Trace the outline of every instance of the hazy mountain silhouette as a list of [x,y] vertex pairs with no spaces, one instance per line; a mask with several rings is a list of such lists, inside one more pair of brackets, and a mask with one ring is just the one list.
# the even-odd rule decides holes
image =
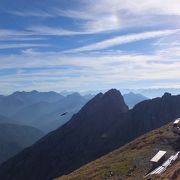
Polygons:
[[4,96],[1,98],[0,105],[0,114],[4,115],[8,117],[9,117],[13,116],[16,112],[25,107],[32,104],[37,103],[42,101],[43,102],[54,102],[59,100],[63,98],[63,96],[57,93],[53,92],[40,92],[36,91],[26,92],[22,91],[24,92],[16,92],[8,96]]
[[133,108],[134,106],[140,102],[141,102],[148,99],[148,98],[140,94],[136,94],[136,93],[131,92],[123,95],[125,103],[127,104],[129,108]]
[[25,148],[31,145],[36,141],[41,138],[44,134],[39,130],[35,128],[26,126],[11,124],[4,123],[0,123],[0,163],[1,163],[9,158],[13,156]]
[[[40,92],[36,91],[26,92],[22,91],[24,92],[16,92],[8,96],[4,96],[2,97],[2,101],[0,101],[0,113],[5,116],[13,120],[14,123],[23,124],[31,126],[33,126],[44,131],[44,132],[48,132],[57,128],[62,125],[70,119],[74,113],[77,113],[82,106],[88,101],[91,96],[86,96],[84,97],[77,93],[70,94],[65,97],[57,93],[53,92]],[[61,114],[66,111],[69,113],[65,116],[60,118],[60,114]]]
[[[62,99],[52,103],[48,102],[41,102],[43,101],[28,106],[23,108],[20,110],[14,115],[13,116],[14,120],[15,120],[22,123],[33,126],[42,130],[46,132],[48,132],[57,128],[62,125],[70,119],[74,113],[77,113],[82,106],[87,102],[87,99],[83,97],[79,94],[78,93],[74,93],[62,98]],[[69,112],[66,116],[62,117],[60,115],[65,112]]]
[[119,91],[113,89],[104,94],[101,93],[97,95],[91,100],[76,114],[72,117],[70,121],[57,130],[52,132],[32,146],[11,159],[0,166],[0,175],[4,180],[13,178],[19,180],[23,179],[44,180],[49,179],[66,174],[95,159],[129,142],[139,136],[153,129],[161,126],[180,116],[180,96],[170,96],[172,95],[167,93],[161,98],[157,98],[150,100],[146,100],[136,105],[133,109],[128,111],[128,107],[126,105],[122,96]]
[[135,93],[139,93],[149,98],[161,97],[165,92],[168,92],[174,95],[180,94],[180,89],[178,88],[151,88],[147,89],[135,89],[130,91],[133,91]]

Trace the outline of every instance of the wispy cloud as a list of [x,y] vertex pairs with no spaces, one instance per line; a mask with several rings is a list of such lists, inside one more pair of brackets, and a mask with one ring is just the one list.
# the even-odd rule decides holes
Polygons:
[[[57,3],[56,7],[53,2],[52,5],[45,9],[32,8],[23,10],[12,10],[6,11],[6,12],[19,16],[23,16],[28,17],[26,16],[45,17],[53,17],[62,16],[81,19],[93,19],[97,14],[101,14],[112,13],[120,11],[127,12],[134,14],[147,14],[174,15],[180,15],[179,9],[180,7],[180,2],[177,0],[166,0],[166,3],[164,3],[164,0],[147,0],[146,2],[142,0],[133,0],[135,1],[127,0],[126,1],[120,0],[97,0],[96,3],[95,3],[90,0],[86,0],[86,2],[82,1],[84,0],[75,1],[74,8],[70,9],[61,9],[61,6]],[[91,12],[95,13],[93,14],[89,13]]]
[[38,9],[34,9],[32,10],[16,10],[6,11],[6,12],[11,14],[14,15],[24,17],[36,17],[47,18],[51,18],[57,16],[52,13],[50,13],[47,11]]
[[173,18],[173,16],[180,16],[180,0],[166,0],[166,2],[163,0],[146,0],[148,1],[140,0],[125,0],[127,1],[121,0],[97,0],[95,4],[92,0],[87,0],[85,3],[83,0],[79,0],[74,4],[74,8],[66,9],[62,9],[57,3],[57,6],[53,5],[45,9],[41,9],[33,8],[24,10],[8,11],[11,14],[24,17],[57,18],[64,16],[65,17],[74,19],[78,20],[77,27],[77,29],[82,29],[82,31],[88,31],[96,33],[105,31],[116,30],[128,27],[147,26],[152,25],[156,26],[161,23],[174,25],[178,23],[177,18]]
[[[110,0],[112,1],[106,0],[98,0],[98,3],[94,3],[89,0],[89,2],[88,6],[96,12],[98,11],[101,13],[109,12],[109,11],[113,12],[116,11],[116,12],[121,10],[126,11],[133,14],[141,14],[148,15],[152,14],[171,15],[180,15],[179,9],[180,7],[180,2],[177,0],[166,0],[165,4],[164,1],[165,0],[149,0],[145,1],[141,0],[133,0],[135,1],[127,0],[126,1],[120,0]],[[109,7],[109,9],[106,8]]]
[[85,3],[83,0],[79,0],[70,8],[62,9],[60,5],[56,2],[57,6],[55,6],[53,2],[51,6],[41,8],[33,7],[23,10],[7,10],[8,13],[14,15],[23,17],[28,18],[54,18],[58,19],[62,17],[68,18],[72,20],[73,29],[66,29],[62,24],[59,28],[55,27],[49,26],[43,22],[38,26],[33,24],[30,28],[24,27],[26,28],[40,34],[48,35],[69,36],[85,34],[93,34],[109,32],[120,30],[124,28],[133,28],[150,26],[155,27],[165,25],[169,27],[178,28],[179,24],[178,18],[173,18],[180,15],[180,0],[166,0],[165,4],[163,0],[149,0],[145,1],[141,0],[126,0],[125,2],[122,0],[97,0],[95,4],[92,0],[87,0]]
[[36,34],[43,35],[59,36],[69,36],[76,35],[85,34],[89,34],[89,32],[84,32],[72,31],[61,28],[57,28],[45,26],[38,26],[34,27],[35,26],[31,27],[30,27],[26,29]]
[[115,46],[132,42],[142,41],[143,40],[155,38],[165,36],[171,35],[180,32],[180,29],[176,29],[174,30],[168,30],[154,31],[139,33],[135,34],[125,35],[120,36],[110,39],[106,40],[90,45],[85,46],[78,48],[67,51],[68,52],[77,52],[90,51],[106,49],[111,47]]
[[16,30],[6,29],[0,29],[0,37],[15,36],[30,36],[35,34],[29,31]]
[[47,37],[43,37],[38,34],[36,34],[33,32],[28,31],[24,31],[20,30],[21,31],[16,30],[4,29],[0,29],[0,49],[7,49],[14,48],[12,49],[23,48],[38,47],[42,47],[51,46],[49,45],[44,43],[44,40],[47,40]]
[[45,40],[45,37],[37,37],[35,33],[31,31],[16,30],[10,29],[0,29],[0,41],[30,41]]
[[35,44],[27,43],[20,43],[16,44],[10,43],[12,44],[0,44],[0,49],[12,49],[23,48],[38,47],[46,47],[51,46],[47,44],[43,44],[33,43]]
[[[180,66],[179,57],[180,59],[180,49],[179,45],[174,47],[168,48],[162,50],[158,50],[150,55],[146,54],[126,53],[113,51],[106,54],[102,53],[89,55],[79,55],[81,54],[66,55],[56,52],[49,52],[49,53],[33,51],[33,49],[28,50],[19,55],[0,55],[0,71],[9,71],[13,69],[18,71],[10,74],[6,73],[3,76],[0,81],[0,85],[9,84],[8,88],[12,89],[14,84],[16,85],[16,89],[23,90],[30,90],[35,87],[39,90],[45,90],[49,89],[54,90],[71,89],[80,90],[85,90],[92,89],[93,87],[97,88],[108,87],[129,87],[131,88],[139,86],[147,87],[158,86],[157,82],[161,82],[161,85],[166,86],[170,85],[175,88],[177,82],[179,82],[180,74],[179,70]],[[151,82],[145,86],[143,82]]]
[[35,37],[23,36],[25,37],[21,36],[3,36],[5,37],[1,37],[0,41],[38,41],[47,40],[47,38],[43,37]]
[[[83,35],[87,35],[96,34],[104,32],[104,24],[103,27],[99,24],[93,24],[94,28],[89,29],[87,28],[88,29],[83,29],[75,31],[71,30],[64,29],[60,27],[59,28],[55,27],[43,26],[39,26],[33,27],[35,26],[29,27],[28,26],[27,30],[31,31],[36,34],[39,35],[43,35],[47,36],[45,35],[56,36],[68,36]],[[113,25],[111,24],[107,24],[106,30],[110,30]]]

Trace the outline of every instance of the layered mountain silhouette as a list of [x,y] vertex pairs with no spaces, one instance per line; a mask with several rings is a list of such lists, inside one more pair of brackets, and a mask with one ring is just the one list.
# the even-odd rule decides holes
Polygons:
[[136,94],[136,93],[131,92],[123,95],[125,103],[127,104],[129,108],[133,108],[134,106],[140,102],[141,102],[148,99],[148,98],[140,94]]
[[62,99],[63,97],[63,96],[57,93],[53,92],[40,92],[33,90],[35,91],[27,92],[18,92],[18,91],[13,93],[13,94],[6,96],[2,96],[0,102],[0,114],[4,115],[8,117],[11,117],[15,113],[22,108],[35,103],[42,102],[54,102]]
[[[36,141],[40,139],[44,134],[39,130],[35,128],[27,126],[18,125],[6,123],[4,122],[0,122],[0,163],[4,162],[5,161],[19,152],[25,148],[31,145]],[[5,120],[7,120],[6,118]]]
[[[3,96],[0,99],[0,114],[7,117],[12,120],[14,124],[22,124],[32,126],[37,128],[45,132],[48,132],[57,128],[62,125],[70,119],[74,113],[77,113],[84,104],[88,101],[91,96],[86,96],[84,97],[77,93],[70,94],[65,97],[60,94],[53,92],[40,92],[36,91],[26,92],[16,92],[8,96]],[[66,116],[60,117],[60,115],[65,112],[68,112]]]
[[12,179],[17,180],[25,179],[30,180],[48,180],[61,175],[67,174],[87,163],[98,158],[99,157],[129,142],[139,136],[153,129],[161,126],[180,116],[180,96],[170,96],[172,95],[167,93],[161,98],[157,98],[150,100],[146,100],[138,104],[131,110],[128,109],[120,92],[114,89],[113,89],[103,94],[101,93],[97,95],[91,100],[76,114],[72,117],[70,121],[55,131],[53,131],[33,145],[6,162],[0,166],[0,177],[4,180]]

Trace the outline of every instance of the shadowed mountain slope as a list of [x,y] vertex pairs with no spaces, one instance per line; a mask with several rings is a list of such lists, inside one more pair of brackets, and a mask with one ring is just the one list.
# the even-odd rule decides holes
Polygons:
[[[147,172],[151,169],[151,165],[150,160],[159,150],[163,150],[167,151],[167,157],[170,157],[170,155],[174,155],[180,149],[176,148],[178,143],[180,145],[179,141],[179,136],[172,132],[172,123],[152,131],[140,137],[120,148],[102,157],[83,166],[79,169],[75,171],[68,175],[57,178],[57,180],[71,180],[86,179],[93,180],[95,179],[100,180],[104,179],[113,180],[119,179],[134,180],[139,180],[143,178]],[[160,176],[154,177],[151,179],[158,179],[156,180],[165,179],[169,179],[176,180],[175,176],[177,175],[177,171],[180,167],[180,165],[178,169],[178,162],[171,167],[167,169],[167,171]],[[171,178],[174,177],[174,179]]]

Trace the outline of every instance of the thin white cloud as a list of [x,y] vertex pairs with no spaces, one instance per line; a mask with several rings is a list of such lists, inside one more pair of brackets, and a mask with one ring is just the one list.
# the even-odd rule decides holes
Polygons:
[[8,29],[0,29],[0,37],[3,38],[1,37],[14,36],[30,36],[35,34],[29,31],[14,30]]
[[37,44],[33,43],[35,44],[29,43],[20,43],[16,44],[10,43],[12,44],[0,44],[0,49],[12,49],[23,48],[38,47],[46,47],[51,46],[47,44],[43,44],[35,43]]
[[0,41],[38,41],[47,40],[47,38],[43,37],[35,37],[23,36],[25,37],[19,36],[5,36],[7,37],[3,36],[5,37],[1,37]]
[[[75,8],[67,9],[62,9],[57,3],[57,6],[52,5],[46,9],[28,9],[24,10],[8,11],[10,13],[14,15],[26,17],[54,18],[58,18],[62,16],[74,19],[78,21],[78,23],[75,23],[76,27],[73,32],[69,32],[70,36],[71,35],[76,35],[85,32],[97,33],[98,32],[104,32],[118,30],[124,28],[141,26],[139,27],[150,26],[156,26],[164,24],[168,26],[176,27],[180,25],[178,19],[172,16],[180,16],[180,0],[166,0],[164,3],[164,0],[129,0],[123,1],[125,0],[97,0],[95,4],[94,1],[90,0],[85,1],[81,0],[76,3]],[[64,32],[67,36],[68,32]],[[60,30],[63,31],[63,28]]]
[[70,36],[75,35],[86,34],[90,34],[87,32],[83,32],[73,31],[67,30],[60,28],[56,28],[45,26],[38,26],[34,27],[30,27],[26,29],[36,34],[43,35],[59,36]]
[[155,38],[159,37],[168,36],[173,34],[178,33],[180,32],[180,29],[176,29],[174,30],[168,30],[154,31],[139,33],[136,34],[124,35],[113,38],[99,42],[95,43],[96,44],[89,45],[74,49],[67,51],[68,52],[77,52],[90,51],[106,49],[111,47],[115,46],[132,42],[142,41],[143,40]]
[[[127,12],[134,14],[142,14],[146,15],[150,14],[165,15],[180,15],[179,8],[180,10],[180,4],[179,0],[166,0],[164,3],[164,0],[145,0],[147,1],[141,0],[125,0],[127,1],[121,0],[97,0],[95,4],[92,0],[86,0],[86,2],[82,1],[84,0],[79,0],[76,4],[74,9],[70,9],[62,10],[58,3],[55,7],[53,2],[51,6],[47,8],[49,9],[40,9],[34,8],[23,10],[11,10],[5,12],[7,12],[18,16],[22,16],[26,17],[29,16],[34,17],[32,16],[39,17],[55,17],[62,16],[81,19],[93,19],[97,14],[101,14],[112,13],[120,11]],[[92,11],[95,14],[91,14]]]
[[0,41],[36,41],[43,40],[47,39],[44,37],[40,37],[36,36],[38,34],[33,33],[35,32],[29,31],[18,30],[6,29],[0,29]]
[[[145,0],[147,1],[141,0],[125,0],[127,1],[121,0],[110,0],[112,1],[106,0],[98,0],[98,2],[97,3],[93,3],[93,2],[89,0],[88,3],[89,9],[91,9],[95,12],[98,12],[103,13],[111,11],[112,12],[122,11],[126,11],[132,14],[141,14],[147,15],[151,14],[164,15],[180,15],[179,8],[180,10],[180,1],[178,0],[165,0],[167,1],[161,0]],[[108,9],[106,8],[109,7]]]
[[64,29],[63,27],[51,27],[46,25],[34,26],[27,28],[28,32],[11,32],[5,31],[5,33],[0,31],[0,37],[4,36],[8,39],[7,34],[33,34],[41,35],[60,36],[70,36],[88,34],[94,34],[114,31],[129,27],[158,26],[165,24],[169,27],[179,28],[178,18],[173,18],[172,14],[173,15],[180,16],[180,2],[177,0],[166,0],[165,4],[162,0],[149,0],[145,1],[141,0],[128,0],[124,2],[123,0],[97,0],[96,4],[92,1],[88,0],[85,3],[81,0],[80,0],[74,8],[62,10],[61,7],[57,7],[51,6],[46,9],[30,8],[32,9],[7,11],[7,12],[18,16],[29,17],[33,17],[56,18],[62,16],[74,19],[77,21],[73,29],[71,30]]
[[[104,25],[100,24],[94,24],[92,25],[92,24],[90,25],[95,27],[90,29],[84,30],[85,29],[74,31],[73,31],[61,28],[45,26],[39,26],[33,27],[35,26],[29,27],[28,26],[27,30],[31,31],[36,34],[41,36],[43,35],[47,36],[45,35],[56,36],[70,36],[81,35],[85,35],[96,34],[104,32]],[[106,31],[108,31],[112,29],[113,25],[109,23],[106,26]]]
[[[168,85],[175,86],[174,82],[179,82],[180,76],[180,62],[176,59],[180,59],[180,48],[179,46],[173,47],[162,50],[158,50],[151,54],[127,54],[120,52],[110,52],[106,54],[102,53],[91,55],[80,55],[76,54],[72,55],[65,55],[56,52],[46,53],[37,52],[32,49],[25,51],[19,55],[0,55],[0,70],[6,73],[6,69],[11,70],[9,69],[17,70],[17,73],[7,73],[1,74],[0,85],[6,85],[5,89],[9,88],[9,90],[13,88],[14,83],[17,89],[26,90],[36,89],[41,90],[56,90],[69,89],[84,90],[91,89],[94,87],[99,88],[116,86],[116,87],[121,85],[124,88],[128,88],[130,83],[130,87],[134,87],[141,86],[145,88],[143,82],[152,82],[148,86],[146,83],[146,87],[157,85],[156,82],[164,83],[164,85]],[[166,83],[162,80],[166,80]]]
[[11,14],[14,15],[24,17],[36,17],[47,18],[51,18],[56,16],[52,14],[54,13],[50,13],[47,11],[38,9],[34,9],[32,10],[16,10],[6,11],[6,12]]
[[49,45],[44,43],[44,40],[47,40],[47,37],[38,36],[38,35],[32,32],[28,31],[22,31],[6,29],[0,29],[0,49],[19,49],[23,48],[40,47],[46,47],[51,45]]

